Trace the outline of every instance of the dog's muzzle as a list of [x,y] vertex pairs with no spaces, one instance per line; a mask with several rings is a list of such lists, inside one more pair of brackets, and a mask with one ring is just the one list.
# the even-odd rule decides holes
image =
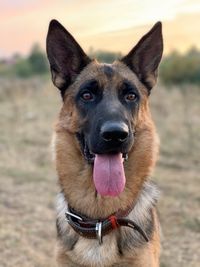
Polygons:
[[[85,159],[89,164],[93,164],[94,163],[95,155],[95,154],[90,151],[84,136],[84,134],[80,133],[76,133],[76,136],[79,142],[82,153]],[[127,161],[128,159],[128,153],[122,153],[123,155],[124,160]],[[106,141],[109,143],[110,140]]]

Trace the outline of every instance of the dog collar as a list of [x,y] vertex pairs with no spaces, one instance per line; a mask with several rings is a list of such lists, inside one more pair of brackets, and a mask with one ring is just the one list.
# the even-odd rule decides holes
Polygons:
[[103,237],[109,233],[113,230],[117,229],[123,226],[128,227],[132,229],[137,231],[144,239],[148,243],[149,239],[147,235],[143,229],[133,221],[125,217],[129,214],[130,210],[131,212],[130,208],[125,211],[119,211],[105,219],[91,219],[85,216],[81,215],[76,212],[70,207],[68,207],[68,211],[65,214],[67,221],[72,228],[80,235],[86,238],[93,239],[98,239],[100,245],[103,241]]

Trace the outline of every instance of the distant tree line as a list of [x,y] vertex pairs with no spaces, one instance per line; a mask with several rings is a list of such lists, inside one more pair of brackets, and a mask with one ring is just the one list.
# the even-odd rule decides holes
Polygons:
[[42,75],[47,73],[49,68],[46,56],[44,52],[37,43],[32,48],[28,56],[26,57],[25,58],[18,54],[15,54],[11,59],[5,60],[1,60],[0,63],[0,75],[11,76],[16,76],[22,78],[26,78],[31,77],[35,75]]
[[[164,57],[161,63],[159,72],[159,76],[164,84],[170,85],[171,84],[179,84],[189,83],[196,84],[200,85],[200,51],[195,48],[191,48],[189,51],[184,54],[181,54],[176,51],[171,52],[170,54]],[[24,58],[19,55],[15,55],[12,59],[8,61],[4,60],[0,60],[0,76],[5,75],[12,75],[17,76],[22,78],[26,78],[31,77],[35,75],[46,75],[49,71],[49,66],[46,55],[39,45],[35,44],[32,48],[28,56]],[[90,47],[88,55],[92,58],[97,58],[101,62],[111,63],[116,59],[120,59],[123,55],[119,52],[112,52],[101,50],[94,50]]]
[[16,64],[14,68],[17,75],[22,77],[26,77],[36,75],[41,75],[47,72],[48,70],[48,65],[46,57],[40,46],[36,44],[37,45],[34,45],[31,51],[29,56],[27,58],[19,60]]
[[178,85],[188,83],[200,85],[200,51],[199,51],[194,47],[184,54],[181,54],[176,51],[172,52],[167,56],[164,57],[161,63],[160,68],[160,75],[162,82],[168,85],[172,84],[176,84]]

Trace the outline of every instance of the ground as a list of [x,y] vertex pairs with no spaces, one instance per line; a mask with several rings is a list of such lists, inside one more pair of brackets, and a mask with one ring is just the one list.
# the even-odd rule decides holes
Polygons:
[[[0,200],[0,267],[54,267],[53,260],[54,256],[56,236],[55,227],[55,199],[58,189],[55,170],[51,158],[51,152],[50,143],[53,126],[61,103],[61,99],[57,91],[47,79],[37,78],[29,80],[21,81],[16,79],[0,80]],[[160,157],[152,179],[157,183],[161,191],[161,195],[158,206],[162,229],[162,244],[161,267],[198,267],[200,262],[199,246],[200,242],[200,213],[199,206],[200,202],[199,187],[200,159],[199,155],[200,147],[200,89],[190,86],[167,88],[160,85],[153,89],[151,97],[151,107],[161,141]]]

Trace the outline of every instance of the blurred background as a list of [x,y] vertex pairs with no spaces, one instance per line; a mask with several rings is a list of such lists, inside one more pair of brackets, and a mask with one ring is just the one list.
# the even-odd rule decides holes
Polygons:
[[49,22],[53,17],[60,21],[73,35],[90,56],[109,63],[127,53],[146,32],[160,19],[163,23],[164,43],[165,47],[164,56],[160,68],[158,85],[153,89],[151,97],[151,108],[161,141],[160,156],[153,178],[161,190],[161,195],[159,203],[159,211],[162,228],[162,244],[161,267],[200,267],[200,256],[199,252],[200,242],[200,197],[199,192],[200,152],[200,0],[170,0],[166,1],[152,0],[113,0],[107,1],[87,0],[83,1],[77,0],[28,0],[0,0],[0,256],[0,267],[45,267],[54,266],[53,261],[56,236],[55,229],[55,197],[58,190],[54,166],[51,160],[50,142],[54,123],[62,101],[59,94],[50,81],[49,68],[45,53],[45,40]]

